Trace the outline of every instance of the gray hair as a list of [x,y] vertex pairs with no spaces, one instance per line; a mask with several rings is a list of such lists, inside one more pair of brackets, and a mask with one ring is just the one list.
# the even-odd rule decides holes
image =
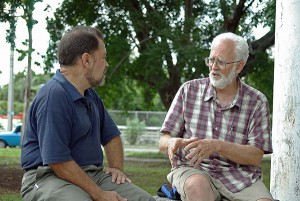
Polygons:
[[244,65],[246,63],[249,56],[249,49],[248,44],[242,37],[230,32],[226,32],[228,33],[223,33],[217,36],[213,39],[211,47],[213,47],[215,46],[217,42],[224,40],[229,40],[234,42],[235,46],[235,59],[237,60],[241,59],[244,61]]

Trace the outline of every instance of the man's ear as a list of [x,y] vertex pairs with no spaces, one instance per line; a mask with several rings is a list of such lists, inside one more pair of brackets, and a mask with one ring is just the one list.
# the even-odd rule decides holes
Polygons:
[[82,64],[84,68],[89,68],[91,64],[92,60],[92,58],[90,54],[89,53],[85,53],[83,54],[82,54],[81,58]]
[[237,68],[237,73],[239,74],[242,70],[244,68],[245,64],[243,60],[242,60],[238,63]]

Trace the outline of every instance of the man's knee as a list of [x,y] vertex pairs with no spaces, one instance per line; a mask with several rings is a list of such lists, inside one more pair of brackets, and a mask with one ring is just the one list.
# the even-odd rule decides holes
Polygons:
[[[47,173],[46,177],[40,176],[38,180],[31,180],[37,177],[35,172],[35,174],[26,175],[22,184],[21,193],[23,201],[32,200],[50,200],[48,201],[54,200],[67,201],[71,200],[78,201],[85,201],[92,200],[88,193],[79,187],[65,180],[59,178],[51,173]],[[39,173],[43,170],[39,170],[38,169]]]
[[204,196],[208,198],[206,199],[212,198],[212,200],[214,196],[209,182],[207,178],[206,177],[201,175],[196,174],[191,176],[186,180],[186,181],[184,185],[184,190],[187,198],[190,198],[192,201],[194,197],[195,198],[203,197]]
[[[128,199],[129,200],[140,201],[155,201],[155,200],[152,195],[151,195],[147,192],[139,187],[131,183],[127,183],[119,185],[118,185],[111,189],[106,188],[106,190],[111,190],[115,191],[121,196]],[[115,188],[116,187],[118,188]]]

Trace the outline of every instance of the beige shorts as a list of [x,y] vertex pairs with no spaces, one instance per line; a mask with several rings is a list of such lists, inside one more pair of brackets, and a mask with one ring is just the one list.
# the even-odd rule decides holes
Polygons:
[[184,189],[184,185],[187,179],[194,174],[198,174],[206,177],[209,182],[213,192],[216,201],[223,200],[230,200],[251,201],[255,201],[263,198],[267,198],[273,201],[273,199],[270,193],[266,187],[261,180],[257,180],[255,183],[239,192],[235,193],[230,192],[220,181],[213,178],[207,173],[198,169],[190,167],[181,167],[174,170],[167,175],[168,181],[175,187],[176,187],[181,196],[181,199],[184,201],[186,200]]

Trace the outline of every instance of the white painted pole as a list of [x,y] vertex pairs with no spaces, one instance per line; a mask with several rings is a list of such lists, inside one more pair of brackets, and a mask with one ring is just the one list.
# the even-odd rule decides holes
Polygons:
[[8,96],[8,102],[7,113],[7,117],[8,121],[7,130],[11,131],[13,127],[13,123],[14,107],[14,71],[14,56],[15,44],[11,44],[10,62],[10,75],[9,79]]
[[300,0],[276,0],[276,21],[275,44],[275,61],[274,84],[273,113],[273,127],[272,131],[273,141],[273,150],[271,166],[271,192],[274,198],[283,201],[300,201]]
[[8,94],[8,98],[7,113],[8,121],[7,130],[11,131],[13,127],[13,123],[14,107],[14,63],[14,53],[15,49],[16,27],[16,19],[15,15],[16,9],[13,5],[10,10],[10,15],[12,18],[10,21],[10,47],[11,45],[10,51],[11,49],[10,56],[10,74],[9,81]]

